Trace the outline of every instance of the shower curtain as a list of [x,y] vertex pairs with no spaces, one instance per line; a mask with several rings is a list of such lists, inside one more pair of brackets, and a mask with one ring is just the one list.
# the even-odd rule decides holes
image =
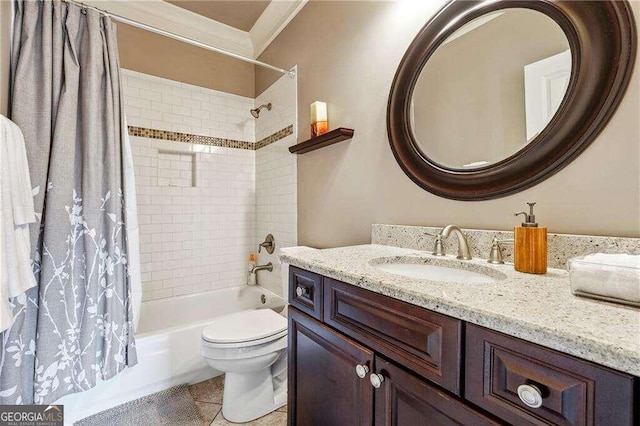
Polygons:
[[136,220],[126,205],[134,191],[132,180],[125,179],[128,150],[122,104],[115,26],[110,19],[96,11],[57,1],[17,1],[12,57],[11,118],[24,132],[38,223],[31,227],[34,272],[39,285],[12,301],[15,323],[1,335],[0,358],[0,404],[48,404],[67,394],[90,389],[100,379],[108,379],[136,363],[131,295],[131,274],[136,265],[130,264],[129,250],[127,225]]

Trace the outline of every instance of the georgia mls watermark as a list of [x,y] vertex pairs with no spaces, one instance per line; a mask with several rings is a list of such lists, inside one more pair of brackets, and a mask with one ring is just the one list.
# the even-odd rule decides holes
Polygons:
[[63,426],[64,421],[64,410],[63,405],[0,405],[0,426]]

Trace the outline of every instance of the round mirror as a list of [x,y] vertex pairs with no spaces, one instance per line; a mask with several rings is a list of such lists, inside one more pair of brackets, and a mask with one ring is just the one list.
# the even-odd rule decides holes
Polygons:
[[474,1],[453,0],[443,7],[420,31],[407,50],[398,68],[390,91],[387,114],[387,128],[391,149],[402,170],[419,186],[439,196],[459,200],[484,200],[506,196],[533,186],[556,173],[580,155],[602,130],[615,112],[629,83],[636,50],[636,30],[629,2],[613,0],[589,1],[552,1],[530,0]]
[[443,167],[451,169],[476,169],[496,163],[516,153],[543,130],[557,111],[566,92],[571,74],[571,55],[569,42],[564,32],[555,21],[543,13],[531,9],[513,8],[498,11],[481,16],[462,26],[442,42],[420,72],[411,97],[410,123],[417,145],[425,156]]

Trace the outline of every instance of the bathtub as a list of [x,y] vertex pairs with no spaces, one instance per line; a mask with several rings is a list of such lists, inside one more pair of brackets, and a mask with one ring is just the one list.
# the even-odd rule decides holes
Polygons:
[[136,338],[138,365],[128,368],[111,380],[98,382],[97,386],[85,392],[65,396],[55,402],[64,405],[65,423],[71,425],[74,421],[115,406],[176,385],[186,383],[196,383],[221,374],[208,366],[201,355],[201,330],[217,316],[248,309],[268,308],[280,311],[285,305],[285,300],[276,294],[260,286],[251,287],[241,286],[201,293],[143,302]]

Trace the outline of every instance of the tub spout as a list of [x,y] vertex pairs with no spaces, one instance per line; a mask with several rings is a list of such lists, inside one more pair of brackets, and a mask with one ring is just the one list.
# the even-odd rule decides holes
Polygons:
[[270,262],[265,265],[257,265],[253,267],[252,268],[249,272],[254,274],[260,271],[265,270],[272,272],[273,268],[273,264]]

